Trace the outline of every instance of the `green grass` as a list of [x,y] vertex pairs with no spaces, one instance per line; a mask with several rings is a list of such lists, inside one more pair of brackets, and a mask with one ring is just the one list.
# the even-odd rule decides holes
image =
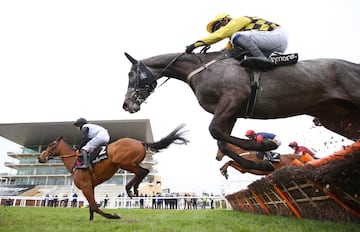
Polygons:
[[298,232],[314,231],[318,232],[345,231],[353,232],[360,231],[360,225],[353,223],[340,223],[328,222],[304,219],[300,220],[294,217],[270,216],[246,213],[230,210],[164,210],[142,209],[105,209],[104,211],[111,213],[117,213],[121,215],[123,219],[115,220],[106,219],[95,213],[93,222],[89,222],[89,209],[71,208],[53,208],[31,207],[0,207],[0,232],[14,231],[17,232],[24,231],[49,232],[54,231],[59,232],[74,231],[78,232],[83,231],[124,231],[128,232],[137,231],[170,232],[175,231],[206,232],[261,231],[281,232],[282,231]]

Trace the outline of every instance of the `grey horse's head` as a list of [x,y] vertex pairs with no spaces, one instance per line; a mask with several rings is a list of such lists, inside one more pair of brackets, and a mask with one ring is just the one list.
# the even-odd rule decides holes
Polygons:
[[146,66],[144,63],[135,59],[131,56],[125,52],[125,55],[129,60],[132,64],[131,70],[128,75],[129,77],[128,87],[127,91],[123,105],[123,109],[131,113],[135,113],[139,111],[141,105],[154,90],[157,85],[157,79]]

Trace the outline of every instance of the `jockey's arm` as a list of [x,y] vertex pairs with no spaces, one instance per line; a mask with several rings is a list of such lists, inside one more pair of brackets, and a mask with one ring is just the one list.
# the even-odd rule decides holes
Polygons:
[[256,139],[256,142],[259,142],[263,140],[265,138],[261,135],[257,135],[255,139]]
[[195,43],[195,47],[210,45],[220,41],[226,38],[230,38],[235,32],[239,31],[244,28],[246,28],[244,27],[252,21],[248,18],[244,16],[241,17],[237,18],[236,18],[230,21],[227,25],[222,27],[216,31],[203,38]]

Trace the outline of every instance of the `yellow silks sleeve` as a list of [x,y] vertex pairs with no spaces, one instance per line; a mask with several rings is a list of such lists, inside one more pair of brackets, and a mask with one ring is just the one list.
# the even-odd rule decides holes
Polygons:
[[[226,38],[230,38],[234,33],[241,30],[247,26],[251,21],[252,20],[247,17],[244,16],[237,18],[231,20],[227,25],[222,27],[216,31],[203,38],[195,43],[195,47],[203,46],[206,45],[210,45],[220,41]],[[226,50],[229,47],[231,47],[231,43],[226,46]]]

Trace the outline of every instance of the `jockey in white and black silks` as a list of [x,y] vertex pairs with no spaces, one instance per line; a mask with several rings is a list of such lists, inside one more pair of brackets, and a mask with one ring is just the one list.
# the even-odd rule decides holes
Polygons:
[[81,151],[80,155],[79,156],[79,160],[82,164],[76,168],[84,169],[87,169],[89,164],[88,163],[88,153],[91,152],[99,146],[108,143],[110,139],[110,136],[107,130],[101,126],[93,124],[88,123],[86,119],[82,118],[80,118],[73,124],[80,129],[82,134],[82,138],[81,142],[78,146],[77,149]]

